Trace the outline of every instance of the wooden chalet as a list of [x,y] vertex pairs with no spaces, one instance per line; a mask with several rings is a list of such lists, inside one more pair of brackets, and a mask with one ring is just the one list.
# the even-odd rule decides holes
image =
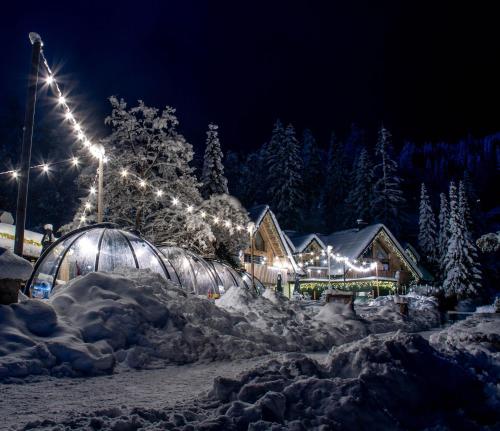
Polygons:
[[[301,272],[293,256],[292,250],[284,235],[274,214],[270,209],[268,205],[261,205],[250,209],[249,215],[255,226],[252,236],[253,248],[253,254],[254,274],[266,287],[276,286],[280,275],[284,287],[288,286],[288,282],[294,280],[297,273]],[[242,252],[242,258],[245,270],[251,273],[252,269],[252,248],[250,246]]]

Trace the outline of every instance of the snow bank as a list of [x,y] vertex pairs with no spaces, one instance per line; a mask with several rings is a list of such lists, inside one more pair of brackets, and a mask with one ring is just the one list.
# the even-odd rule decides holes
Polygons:
[[46,303],[35,299],[8,306],[0,306],[0,378],[25,376],[32,374],[45,374],[74,376],[103,374],[112,372],[117,364],[125,367],[140,368],[162,365],[169,363],[181,364],[202,360],[219,360],[251,357],[267,353],[266,347],[260,340],[281,345],[272,336],[267,339],[243,319],[218,308],[208,300],[187,296],[185,292],[156,274],[145,271],[130,271],[123,274],[92,273],[75,279],[59,290]]
[[4,248],[0,248],[0,279],[7,279],[20,280],[24,281],[28,280],[31,275],[33,268],[30,262],[16,255],[9,250]]
[[390,297],[384,297],[383,306],[357,306],[354,311],[348,306],[335,303],[327,303],[321,306],[313,305],[306,301],[291,301],[271,290],[266,289],[262,296],[255,296],[245,289],[232,286],[225,295],[216,301],[216,305],[231,312],[240,314],[253,326],[278,337],[287,344],[284,349],[280,344],[281,350],[301,352],[310,351],[328,350],[332,347],[365,337],[369,334],[400,330],[413,331],[425,330],[439,325],[440,319],[436,302],[431,298],[410,298],[410,311],[408,317],[402,316],[398,307]]
[[[272,360],[234,379],[217,377],[207,398],[179,405],[169,410],[137,408],[131,409],[106,409],[83,415],[76,415],[58,423],[32,423],[29,427],[40,429],[50,429],[57,424],[64,429],[128,429],[223,430],[316,430],[339,429],[345,430],[458,429],[497,429],[500,425],[500,394],[492,390],[499,377],[476,372],[469,362],[457,362],[454,354],[450,356],[436,348],[419,335],[398,332],[393,334],[375,335],[332,349],[325,364],[321,364],[301,354],[289,354],[286,360]],[[485,335],[499,332],[499,322],[482,320],[475,325],[479,333]],[[462,344],[455,344],[456,350],[461,350]]]

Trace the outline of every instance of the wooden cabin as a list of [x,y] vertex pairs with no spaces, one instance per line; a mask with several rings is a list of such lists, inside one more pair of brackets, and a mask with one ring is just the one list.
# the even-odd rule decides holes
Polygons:
[[301,272],[294,259],[292,250],[289,245],[284,235],[274,214],[270,209],[268,205],[261,205],[251,209],[248,214],[254,224],[254,228],[252,236],[253,248],[249,247],[243,251],[242,256],[245,270],[252,273],[252,259],[254,275],[267,287],[272,287],[277,285],[279,276],[281,276],[282,284],[284,287],[288,286],[288,281],[294,280],[296,272]]

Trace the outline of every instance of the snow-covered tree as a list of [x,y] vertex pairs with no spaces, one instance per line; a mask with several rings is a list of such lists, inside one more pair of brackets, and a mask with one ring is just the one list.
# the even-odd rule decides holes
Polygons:
[[435,217],[431,205],[428,193],[424,183],[422,183],[421,190],[419,212],[419,230],[418,241],[420,249],[424,254],[428,262],[434,263],[437,259],[437,248],[436,225]]
[[[274,135],[272,140],[273,144],[272,151],[269,155],[267,166],[268,170],[268,176],[270,203],[273,210],[283,226],[290,228],[296,226],[300,219],[300,209],[303,203],[302,184],[302,164],[300,155],[298,142],[295,136],[295,131],[292,125],[288,125],[283,134]],[[278,145],[278,137],[282,138]]]
[[324,167],[322,162],[320,150],[312,133],[309,129],[305,129],[302,136],[302,156],[303,170],[302,175],[303,179],[304,205],[302,223],[302,229],[307,232],[320,224],[321,213],[320,215],[321,193],[324,177]]
[[375,153],[378,158],[378,162],[373,169],[375,181],[372,205],[373,216],[374,220],[385,224],[394,231],[399,232],[402,213],[402,208],[405,202],[401,188],[401,179],[397,173],[398,167],[397,163],[392,157],[391,133],[383,126],[379,130],[377,145],[376,144]]
[[[139,231],[148,239],[157,244],[174,244],[201,252],[210,250],[214,237],[208,223],[196,215],[195,211],[202,203],[199,186],[190,163],[193,157],[192,147],[177,130],[178,121],[173,108],[167,107],[160,112],[157,108],[148,107],[140,100],[137,106],[128,109],[125,100],[111,97],[112,113],[104,122],[112,127],[112,132],[104,141],[107,156],[109,160],[105,167],[104,184],[105,221],[113,222],[122,227],[135,229]],[[187,206],[193,207],[193,211],[186,211]],[[90,217],[86,221],[93,221]]]
[[218,126],[214,124],[210,124],[207,133],[206,145],[204,157],[201,182],[202,180],[202,195],[206,199],[212,195],[217,194],[228,194],[227,178],[224,175],[224,166],[222,162],[223,155],[218,135]]
[[212,217],[217,217],[217,222],[212,224],[211,229],[216,239],[214,243],[214,253],[218,258],[228,262],[233,266],[237,265],[237,258],[239,251],[245,249],[249,243],[249,239],[247,231],[249,220],[247,212],[236,198],[227,194],[212,195],[212,196],[202,204],[201,209]]
[[481,236],[476,242],[477,246],[479,247],[482,252],[487,253],[497,252],[500,248],[500,231],[495,233],[488,233]]
[[441,272],[441,277],[443,277],[446,270],[446,262],[445,258],[447,253],[449,236],[449,212],[448,201],[445,193],[440,193],[440,208],[438,220],[439,222],[439,230],[437,248],[438,246],[438,256]]
[[465,245],[466,255],[468,259],[468,264],[471,282],[477,292],[481,290],[482,278],[479,260],[478,250],[473,238],[472,229],[473,229],[470,206],[464,181],[460,181],[459,186],[458,195],[460,216],[461,216],[464,227],[465,235]]
[[351,188],[346,200],[346,204],[349,223],[354,226],[358,218],[368,223],[371,219],[371,204],[373,188],[373,182],[372,167],[368,151],[363,147],[354,163],[353,167]]
[[335,134],[332,132],[327,157],[327,164],[325,172],[325,182],[323,198],[323,214],[327,230],[337,230],[345,227],[346,223],[345,200],[347,195],[348,185],[348,175],[346,163],[346,157],[343,143],[337,140]]
[[445,260],[446,272],[443,287],[446,296],[460,299],[477,294],[480,281],[480,273],[470,253],[469,239],[464,216],[464,199],[459,197],[455,184],[451,181],[449,195],[449,233],[448,248]]

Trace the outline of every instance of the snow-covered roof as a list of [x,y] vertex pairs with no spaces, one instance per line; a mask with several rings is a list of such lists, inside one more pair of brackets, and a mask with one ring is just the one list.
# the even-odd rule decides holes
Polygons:
[[267,212],[270,209],[268,205],[259,205],[254,207],[253,207],[248,211],[250,220],[252,220],[255,224],[257,226],[259,225]]
[[352,259],[358,259],[364,251],[370,244],[378,233],[383,230],[394,244],[406,261],[421,278],[423,277],[422,271],[414,261],[408,257],[400,243],[385,225],[381,223],[370,225],[360,229],[354,228],[335,232],[329,235],[319,235],[324,244],[332,246],[333,252]]
[[290,245],[286,238],[286,236],[282,230],[274,213],[273,213],[268,205],[259,205],[252,208],[248,211],[250,219],[255,223],[255,227],[257,230],[268,212],[275,226],[286,253],[287,257],[290,261],[295,272],[302,273],[302,271],[299,267],[293,256],[293,249]]
[[21,280],[26,281],[31,275],[33,268],[30,262],[14,254],[9,250],[4,248],[0,248],[0,279],[6,279]]
[[284,232],[287,240],[295,253],[303,252],[312,241],[316,240],[322,249],[327,247],[323,242],[318,236],[318,235],[313,233],[309,234],[302,234],[295,231],[285,230]]

